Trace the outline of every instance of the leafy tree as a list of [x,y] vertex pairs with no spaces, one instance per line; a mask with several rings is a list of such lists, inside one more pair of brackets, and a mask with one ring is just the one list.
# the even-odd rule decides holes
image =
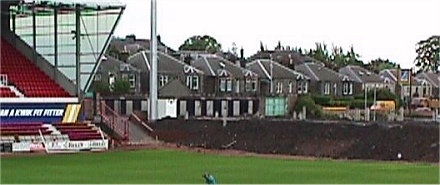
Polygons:
[[124,79],[116,79],[114,83],[113,84],[113,94],[117,95],[121,95],[128,94],[130,91],[130,82],[128,80]]
[[342,48],[334,45],[332,47],[332,53],[330,57],[330,59],[334,64],[340,68],[346,66],[348,64],[346,56],[345,56]]
[[371,61],[366,65],[365,66],[367,69],[376,73],[378,73],[383,70],[386,69],[393,69],[400,68],[400,65],[399,65],[394,62],[392,62],[387,59],[384,59],[378,58]]
[[185,40],[184,42],[179,48],[180,51],[206,51],[210,53],[214,53],[219,52],[222,50],[220,42],[219,44],[216,39],[212,37],[207,35],[202,36],[196,35],[198,36],[193,36]]
[[99,80],[101,81],[94,81],[92,87],[94,91],[102,95],[106,95],[110,94],[110,87],[109,83],[104,80]]
[[419,41],[416,45],[416,50],[417,56],[414,62],[416,66],[420,68],[421,71],[439,71],[440,61],[440,36],[436,35],[438,36],[432,36],[425,40],[423,40]]
[[360,55],[354,51],[354,47],[352,46],[350,46],[350,50],[348,51],[346,55],[347,59],[347,64],[350,65],[358,65],[362,66],[363,64],[363,62],[359,59],[360,57]]
[[311,57],[315,58],[317,60],[324,62],[329,61],[329,53],[327,49],[327,45],[324,43],[315,43],[316,48],[313,51],[312,48],[308,54]]

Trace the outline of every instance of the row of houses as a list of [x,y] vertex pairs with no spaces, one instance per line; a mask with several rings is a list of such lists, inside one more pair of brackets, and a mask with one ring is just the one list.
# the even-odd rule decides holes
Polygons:
[[[417,74],[411,78],[411,91],[409,84],[400,83],[402,77],[400,69],[390,69],[384,70],[377,74],[359,66],[347,66],[335,71],[325,67],[322,63],[309,57],[300,55],[292,51],[280,51],[269,59],[255,55],[247,62],[236,58],[231,61],[225,55],[190,52],[180,53],[173,51],[164,45],[159,47],[158,60],[158,97],[175,97],[175,98],[192,96],[215,97],[227,97],[290,96],[311,93],[339,97],[356,95],[375,88],[386,88],[404,97],[409,97],[411,92],[413,97],[438,97],[439,81],[439,74],[430,72]],[[133,38],[126,38],[126,42],[114,41],[113,43],[122,53],[127,52],[127,57],[120,60],[108,55],[102,58],[97,72],[95,76],[95,83],[105,81],[111,84],[117,78],[123,78],[129,80],[132,93],[140,95],[147,95],[149,91],[150,55],[147,41],[140,42]],[[289,62],[285,63],[286,55]],[[144,45],[140,44],[146,42]]]

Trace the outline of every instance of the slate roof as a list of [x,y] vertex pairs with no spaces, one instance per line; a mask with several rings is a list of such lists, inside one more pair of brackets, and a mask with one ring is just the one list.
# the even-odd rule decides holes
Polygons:
[[214,55],[203,55],[198,58],[198,59],[191,61],[191,65],[195,67],[196,68],[201,69],[206,75],[211,76],[220,76],[222,71],[224,70],[230,75],[236,77],[243,77],[246,75],[246,71],[252,73],[250,74],[256,76],[256,73],[253,72],[239,66],[229,61],[228,61],[221,57]]
[[416,77],[420,79],[424,79],[434,87],[438,88],[439,86],[439,82],[440,82],[438,78],[440,77],[440,73],[428,72],[423,72],[416,75]]
[[158,90],[159,92],[157,93],[161,96],[173,97],[177,97],[188,96],[192,94],[192,91],[184,84],[179,79],[175,79],[166,84]]
[[259,51],[255,54],[249,57],[249,61],[253,61],[259,59],[270,59],[270,55],[272,55],[272,59],[275,61],[280,63],[285,66],[290,65],[291,61],[295,65],[300,65],[300,64],[312,62],[321,63],[321,62],[311,57],[304,55],[292,50],[275,50],[273,51],[262,51],[264,52]]
[[[140,51],[145,50],[150,50],[150,40],[148,39],[139,39],[133,38],[135,39],[121,38],[112,38],[110,42],[110,46],[108,47],[115,47],[117,50],[122,51],[126,51],[130,53],[130,54],[134,54]],[[166,53],[171,53],[175,52],[175,51],[161,42],[158,42],[158,51],[160,51]]]
[[305,63],[294,67],[296,68],[295,69],[295,70],[306,75],[307,76],[313,81],[324,81],[339,82],[345,79],[344,78],[344,77],[349,80],[352,81],[353,79],[346,75],[341,74],[328,68],[327,68],[321,64],[313,63]]
[[116,70],[120,71],[121,70],[121,66],[127,67],[129,71],[140,71],[139,69],[131,65],[121,61],[113,57],[106,55],[103,57],[102,58],[100,64],[97,71],[98,73],[102,73],[112,71],[116,71]]
[[310,79],[309,77],[301,73],[286,67],[274,61],[272,61],[272,70],[273,74],[271,75],[270,65],[271,61],[266,59],[262,59],[260,60],[255,60],[247,64],[246,63],[246,68],[254,72],[263,78],[269,81],[271,78],[272,75],[274,79],[296,79],[300,77],[304,77],[306,79]]
[[[201,70],[195,68],[181,61],[176,59],[173,57],[162,52],[158,52],[158,72],[163,73],[184,74],[186,70],[192,69],[195,73],[204,74]],[[142,51],[128,58],[127,62],[143,71],[150,71],[150,51]]]
[[384,81],[379,75],[367,70],[368,69],[363,68],[359,66],[353,65],[349,65],[339,69],[339,73],[346,75],[355,80],[356,82],[361,83],[383,83]]

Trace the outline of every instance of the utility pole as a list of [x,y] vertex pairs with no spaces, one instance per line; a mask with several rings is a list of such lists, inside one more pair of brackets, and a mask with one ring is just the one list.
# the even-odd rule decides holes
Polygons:
[[157,119],[157,111],[158,107],[157,106],[158,92],[157,87],[158,89],[157,80],[158,71],[157,66],[157,40],[156,27],[157,19],[156,14],[157,16],[156,9],[156,0],[151,0],[151,30],[150,49],[150,53],[151,51],[150,58],[151,65],[150,72],[150,109],[149,114],[150,112],[150,117],[149,121],[154,123]]
[[[376,101],[377,98],[376,91],[377,93],[376,88],[376,84],[374,84],[374,105],[377,106],[377,99]],[[373,116],[373,121],[376,121],[376,109],[374,109]]]

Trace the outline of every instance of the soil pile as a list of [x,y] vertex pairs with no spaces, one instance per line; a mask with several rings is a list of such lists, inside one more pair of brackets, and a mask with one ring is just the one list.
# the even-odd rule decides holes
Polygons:
[[[398,160],[432,162],[439,162],[439,127],[434,123],[402,123],[372,124],[368,125],[345,122],[335,123],[303,122],[259,120],[249,121],[230,121],[224,128],[222,121],[203,120],[160,120],[151,125],[154,130],[150,135],[163,141],[191,147],[201,147],[209,149],[229,149],[266,154],[281,154],[316,157],[327,157],[337,159],[362,159],[385,160]],[[400,152],[401,159],[397,158]]]

